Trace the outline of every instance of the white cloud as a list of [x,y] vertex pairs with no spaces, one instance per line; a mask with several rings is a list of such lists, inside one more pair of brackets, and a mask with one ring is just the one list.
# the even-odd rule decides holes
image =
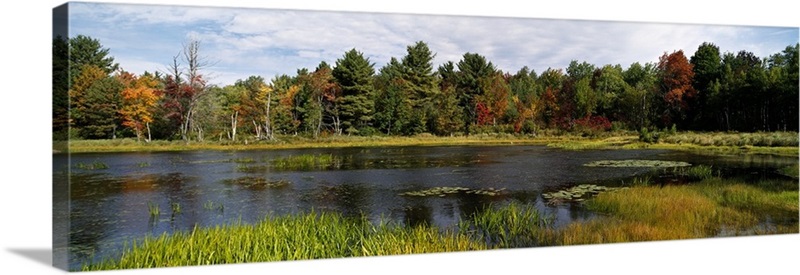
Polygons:
[[[313,68],[322,60],[332,64],[349,49],[356,48],[378,66],[383,66],[392,57],[401,58],[405,53],[406,47],[420,40],[425,41],[436,55],[435,67],[447,61],[458,62],[466,51],[484,55],[499,68],[513,73],[525,65],[539,72],[549,67],[565,68],[571,60],[585,61],[600,66],[607,64],[621,64],[624,68],[634,62],[655,62],[662,53],[681,49],[689,57],[703,41],[714,42],[724,51],[748,50],[763,57],[781,50],[786,46],[797,42],[797,29],[757,28],[679,24],[633,23],[567,20],[549,20],[514,18],[415,15],[373,13],[251,9],[220,9],[197,7],[130,5],[99,5],[75,11],[74,16],[108,25],[151,24],[150,33],[137,33],[138,37],[152,36],[152,39],[140,38],[151,49],[179,49],[181,45],[165,45],[176,41],[159,39],[159,35],[177,35],[171,31],[182,32],[180,38],[193,37],[201,40],[208,56],[218,61],[216,70],[221,79],[234,79],[260,74],[269,80],[275,74],[294,74],[298,68]],[[101,34],[116,46],[136,48],[125,43],[136,43],[126,39],[125,34],[105,31]],[[149,60],[155,64],[170,60]],[[133,56],[117,60],[133,60]],[[166,31],[159,33],[161,26]],[[148,55],[139,50],[139,55]]]

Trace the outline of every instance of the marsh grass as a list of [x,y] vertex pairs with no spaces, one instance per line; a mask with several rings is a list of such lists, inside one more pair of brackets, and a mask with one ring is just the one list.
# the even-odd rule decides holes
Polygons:
[[336,157],[331,154],[303,154],[301,155],[294,155],[275,159],[271,161],[272,167],[278,170],[321,170],[334,169],[341,166],[342,162],[341,157]]
[[712,167],[704,165],[695,165],[697,166],[685,167],[679,167],[672,169],[671,174],[679,176],[687,177],[694,180],[701,180],[708,179],[714,177],[714,176],[719,176],[719,172],[715,175]]
[[[702,238],[724,235],[755,234],[798,233],[798,192],[793,190],[770,191],[735,180],[728,180],[717,178],[710,178],[691,185],[637,186],[616,192],[603,193],[586,202],[588,209],[604,215],[598,218],[587,221],[573,223],[561,229],[549,231],[544,235],[544,243],[555,245],[588,244]],[[765,229],[761,227],[772,222],[779,222],[770,228]]]
[[232,185],[236,185],[241,186],[245,188],[253,188],[257,189],[270,188],[276,188],[288,186],[290,183],[287,179],[273,180],[269,180],[265,178],[261,177],[240,177],[235,179],[227,179],[223,180],[223,183]]
[[686,132],[681,132],[673,134],[665,135],[659,140],[665,143],[686,144],[694,144],[704,146],[747,146],[770,147],[798,147],[798,132],[766,132],[744,133],[735,133],[713,132],[704,133]]
[[151,217],[156,217],[160,216],[160,207],[157,203],[149,202],[147,203],[148,207],[149,213]]
[[792,165],[784,167],[778,170],[778,173],[796,179],[800,178],[800,163],[798,164]]
[[458,227],[461,233],[465,235],[471,235],[478,239],[485,241],[489,246],[493,247],[506,248],[538,245],[541,234],[552,224],[554,217],[545,216],[538,211],[534,206],[517,203],[512,203],[506,206],[498,207],[490,205],[489,209],[477,212],[471,216],[469,220],[459,222]]
[[87,264],[82,269],[86,271],[93,270],[140,268],[237,263],[294,260],[419,253],[476,250],[488,249],[487,245],[451,231],[441,233],[434,227],[404,227],[388,223],[374,225],[363,219],[347,219],[338,214],[312,212],[298,216],[268,217],[255,224],[247,224],[239,222],[207,228],[195,227],[192,231],[146,237],[142,240],[127,243],[123,253],[119,259]]

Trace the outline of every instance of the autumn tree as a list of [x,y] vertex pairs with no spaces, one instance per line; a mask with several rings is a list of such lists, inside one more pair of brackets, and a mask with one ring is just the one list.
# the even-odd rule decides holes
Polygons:
[[[162,91],[159,92],[164,95],[163,108],[168,110],[167,116],[171,119],[178,129],[181,139],[187,142],[190,140],[191,131],[196,131],[196,138],[202,141],[203,137],[201,124],[193,120],[197,105],[201,97],[205,96],[207,91],[207,81],[201,71],[212,65],[206,58],[200,55],[200,42],[196,40],[189,40],[183,47],[180,53],[173,57],[172,63],[168,66],[169,72]],[[179,62],[185,62],[185,67]]]
[[374,108],[372,78],[374,73],[374,64],[360,52],[352,49],[341,58],[336,61],[336,66],[332,69],[332,74],[341,90],[341,97],[337,98],[338,109],[341,117],[342,129],[349,134],[368,134],[373,120]]
[[664,53],[659,59],[657,67],[659,72],[661,88],[661,92],[664,102],[664,108],[662,114],[662,123],[665,127],[674,123],[683,125],[682,123],[688,120],[687,113],[689,107],[687,102],[691,100],[697,95],[692,84],[694,75],[693,66],[685,56],[681,49],[670,54]]
[[137,76],[128,72],[121,72],[117,77],[123,86],[121,93],[121,105],[119,112],[122,118],[122,125],[132,129],[135,133],[138,141],[140,142],[146,129],[147,135],[145,141],[149,142],[152,139],[150,131],[150,125],[153,121],[153,115],[159,99],[156,90],[159,84],[157,80],[154,76],[146,74],[141,76]]

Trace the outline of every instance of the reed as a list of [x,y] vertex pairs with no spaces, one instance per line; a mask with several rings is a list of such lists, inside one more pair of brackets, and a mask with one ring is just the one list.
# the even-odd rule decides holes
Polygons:
[[83,270],[101,270],[237,263],[332,258],[363,256],[474,250],[488,249],[485,245],[468,237],[454,233],[440,233],[436,228],[426,227],[411,228],[385,223],[374,225],[363,219],[359,220],[347,219],[338,214],[312,212],[298,216],[268,217],[255,224],[246,224],[239,221],[234,223],[207,228],[196,227],[189,232],[176,232],[170,235],[152,236],[128,243],[119,259],[111,259],[84,265]]
[[158,204],[151,202],[147,202],[149,213],[151,217],[158,217],[160,214],[160,207]]
[[460,222],[458,226],[462,234],[471,235],[486,242],[488,246],[504,248],[528,246],[535,246],[539,244],[539,239],[540,235],[553,221],[554,217],[546,217],[539,212],[534,206],[513,202],[508,205],[502,207],[492,206],[482,211],[477,212],[471,216],[469,220]]
[[341,165],[341,157],[335,157],[331,154],[303,154],[301,155],[294,155],[275,159],[271,161],[272,167],[278,170],[318,170],[333,169]]

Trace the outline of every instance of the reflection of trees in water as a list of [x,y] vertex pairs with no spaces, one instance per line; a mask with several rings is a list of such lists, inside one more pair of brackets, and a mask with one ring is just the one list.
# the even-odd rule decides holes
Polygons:
[[424,200],[413,200],[415,201],[412,205],[403,207],[402,210],[405,224],[409,226],[427,226],[433,224],[433,211],[431,207],[424,203]]

